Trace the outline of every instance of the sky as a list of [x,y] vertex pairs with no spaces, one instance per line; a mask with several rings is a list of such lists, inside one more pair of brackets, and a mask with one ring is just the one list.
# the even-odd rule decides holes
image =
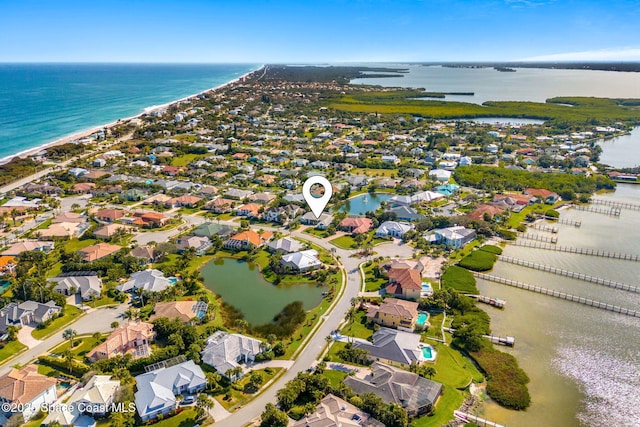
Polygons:
[[286,63],[432,61],[598,60],[607,61],[640,61],[640,0],[357,0],[232,0],[96,0],[0,0],[0,62],[207,62]]

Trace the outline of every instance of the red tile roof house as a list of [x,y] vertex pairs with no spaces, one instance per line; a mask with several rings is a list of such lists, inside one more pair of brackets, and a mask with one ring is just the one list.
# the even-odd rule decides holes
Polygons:
[[422,285],[422,278],[420,272],[414,269],[395,269],[393,268],[388,271],[389,282],[385,289],[387,295],[392,295],[396,297],[407,299],[419,299],[421,295]]
[[233,207],[234,201],[229,199],[221,198],[216,199],[210,202],[205,205],[205,209],[210,210],[215,213],[226,213],[231,212]]
[[166,204],[171,207],[186,207],[190,208],[194,207],[200,203],[203,199],[189,194],[169,199]]
[[527,188],[523,191],[525,195],[533,196],[544,201],[546,203],[550,204],[554,203],[560,199],[560,197],[557,193],[544,189]]
[[248,203],[250,204],[245,204],[236,208],[237,215],[241,216],[245,216],[249,218],[256,218],[260,216],[260,211],[263,206],[255,203]]
[[359,234],[368,232],[373,226],[373,222],[370,218],[350,217],[341,221],[339,228],[345,231],[355,234]]
[[148,227],[162,227],[165,225],[169,218],[164,215],[160,213],[154,212],[137,212],[132,215],[138,218],[142,221],[142,225]]
[[57,398],[56,387],[56,379],[45,376],[38,373],[36,365],[28,365],[19,370],[14,369],[0,377],[0,401],[16,406],[22,414],[24,421],[27,421],[38,413],[40,407],[44,404],[51,404],[55,402]]
[[107,222],[113,222],[125,216],[127,212],[123,210],[113,209],[101,209],[95,213],[96,219]]
[[166,175],[173,176],[174,176],[178,174],[184,170],[183,168],[172,166],[165,166],[163,167],[163,171]]
[[501,214],[506,210],[501,207],[487,204],[481,204],[476,207],[476,209],[467,215],[468,218],[475,221],[480,221],[484,220],[485,213],[489,215],[492,218],[497,215]]

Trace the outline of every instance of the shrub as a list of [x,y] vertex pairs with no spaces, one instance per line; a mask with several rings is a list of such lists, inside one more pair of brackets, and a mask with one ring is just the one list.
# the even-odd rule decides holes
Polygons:
[[47,365],[79,377],[85,374],[90,370],[89,366],[83,363],[76,360],[71,361],[71,365],[69,366],[68,362],[62,358],[58,358],[50,356],[41,356],[37,358],[41,364]]
[[479,248],[479,250],[483,251],[488,252],[499,255],[503,252],[502,248],[499,247],[494,245],[485,245]]
[[462,259],[458,264],[460,266],[473,271],[486,271],[492,269],[493,266],[497,259],[497,255],[489,251],[477,250]]
[[559,218],[560,215],[559,212],[553,209],[547,209],[549,210],[545,211],[545,216],[547,216],[553,218]]

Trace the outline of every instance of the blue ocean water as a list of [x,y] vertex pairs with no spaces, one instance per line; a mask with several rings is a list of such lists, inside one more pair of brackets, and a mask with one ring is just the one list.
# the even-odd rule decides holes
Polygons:
[[0,159],[31,149],[77,132],[141,113],[148,107],[164,104],[211,88],[230,81],[260,67],[255,64],[0,64]]

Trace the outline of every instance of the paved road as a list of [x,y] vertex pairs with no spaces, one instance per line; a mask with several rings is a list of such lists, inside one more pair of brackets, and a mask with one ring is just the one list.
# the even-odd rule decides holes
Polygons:
[[[157,231],[141,232],[135,236],[134,240],[140,245],[145,245],[151,242],[157,242],[155,243],[167,242],[170,238],[179,234],[185,230],[185,227],[188,228],[194,227],[205,222],[206,220],[203,216],[195,215],[183,215],[182,217],[188,224],[168,230]],[[234,223],[234,227],[239,224]]]
[[86,334],[92,334],[96,332],[107,332],[111,331],[110,325],[114,320],[123,323],[122,315],[128,307],[126,303],[113,308],[108,307],[89,310],[87,314],[81,317],[75,322],[67,326],[55,334],[46,339],[39,344],[16,357],[0,367],[0,375],[2,375],[10,370],[11,366],[17,364],[24,365],[41,355],[46,353],[49,349],[65,341],[62,334],[65,329],[71,328],[77,331],[79,335]]
[[289,370],[265,391],[244,407],[222,420],[216,422],[216,426],[225,426],[234,427],[243,426],[260,416],[266,404],[276,402],[276,392],[299,373],[312,366],[326,345],[325,337],[335,330],[343,319],[350,307],[351,299],[357,297],[360,289],[361,279],[358,267],[360,259],[351,257],[353,251],[336,248],[328,242],[300,232],[292,232],[291,235],[311,242],[329,250],[335,249],[335,254],[343,265],[347,272],[347,283],[343,297],[338,300],[332,312],[324,316],[324,320],[305,348],[298,356]]

